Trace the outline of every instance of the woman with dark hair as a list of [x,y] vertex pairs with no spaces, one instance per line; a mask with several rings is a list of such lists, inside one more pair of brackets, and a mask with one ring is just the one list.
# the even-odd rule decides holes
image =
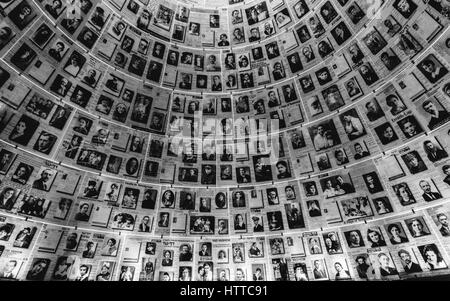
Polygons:
[[226,55],[225,62],[225,68],[228,70],[232,70],[236,69],[235,55],[232,53],[230,53]]
[[416,201],[410,190],[406,183],[400,183],[395,187],[395,191],[398,198],[400,202],[403,206],[408,205],[415,203],[416,203]]
[[68,145],[66,150],[65,155],[67,158],[74,159],[80,147],[82,140],[83,140],[81,136],[75,135],[74,135],[71,140],[70,144]]
[[334,265],[336,272],[335,276],[335,280],[348,279],[350,278],[350,275],[348,271],[343,269],[343,267],[341,263],[340,262],[336,262]]
[[88,210],[89,212],[89,207],[90,207],[88,203],[82,203],[79,208],[80,208],[78,213],[75,216],[75,220],[80,221],[88,221],[89,219]]
[[21,163],[14,174],[11,178],[12,181],[19,183],[23,185],[27,182],[33,170],[33,169],[31,166]]
[[426,261],[426,265],[430,270],[434,270],[447,268],[447,266],[440,253],[434,244],[430,244],[432,245],[427,245],[423,247],[422,255],[425,261]]
[[117,247],[117,243],[116,239],[112,238],[109,238],[102,250],[101,254],[103,255],[110,256],[115,256],[117,252],[118,248]]
[[391,107],[390,113],[395,116],[396,115],[405,110],[406,108],[405,104],[403,102],[398,96],[391,94],[386,97],[386,104],[390,107]]
[[243,216],[241,214],[237,214],[235,217],[235,219],[234,226],[235,230],[245,230],[246,228],[246,224],[245,224]]
[[14,198],[15,193],[15,189],[8,187],[7,189],[6,187],[0,195],[0,209],[11,210],[15,202],[15,196]]
[[442,167],[442,170],[446,176],[443,181],[444,182],[448,185],[450,186],[450,165],[447,164]]
[[387,229],[391,236],[390,240],[391,244],[395,245],[408,242],[409,240],[401,234],[401,230],[399,226],[396,224],[390,224]]
[[278,172],[277,178],[280,179],[288,178],[291,177],[291,173],[289,171],[288,165],[286,161],[279,161],[276,165]]
[[316,185],[313,181],[312,183],[307,184],[306,191],[306,195],[307,197],[312,196],[314,196],[318,194]]
[[30,138],[28,134],[26,134],[28,129],[28,126],[25,120],[19,120],[19,121],[14,128],[9,137],[10,140],[17,143],[24,145],[28,143]]
[[239,60],[238,64],[240,68],[247,68],[249,65],[249,61],[247,57],[248,56],[242,55],[239,59]]
[[5,241],[9,240],[10,235],[11,235],[15,227],[13,224],[2,224],[4,225],[0,226],[0,240]]
[[323,58],[329,54],[333,51],[333,49],[330,45],[330,44],[325,41],[321,41],[318,45],[318,50],[321,57]]
[[382,246],[386,246],[386,243],[383,238],[380,232],[374,229],[368,229],[367,234],[368,241],[372,243],[371,247],[374,248],[380,247]]

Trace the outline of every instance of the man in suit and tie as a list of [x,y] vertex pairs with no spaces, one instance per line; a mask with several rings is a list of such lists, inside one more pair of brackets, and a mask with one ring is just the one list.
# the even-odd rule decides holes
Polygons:
[[208,247],[207,244],[202,244],[201,249],[199,252],[199,256],[210,256],[209,252],[207,251]]
[[321,268],[321,264],[320,260],[315,260],[314,263],[314,267],[315,267],[313,271],[315,279],[322,279],[327,278],[326,274],[322,267]]
[[150,225],[149,227],[150,217],[148,216],[144,216],[140,225],[139,226],[139,232],[150,232]]
[[192,251],[191,253],[190,246],[187,244],[183,244],[181,247],[181,251],[179,255],[179,261],[191,261],[193,256],[192,255]]
[[427,139],[424,143],[424,148],[427,154],[428,159],[432,162],[434,163],[435,162],[448,157],[448,153],[444,150],[439,147],[436,146],[432,141],[428,140]]
[[81,265],[79,269],[80,275],[74,280],[77,281],[89,281],[89,267],[86,265]]
[[419,264],[413,262],[411,258],[411,256],[409,252],[403,249],[401,249],[398,253],[399,257],[400,257],[404,264],[404,266],[405,272],[410,273],[422,272],[422,270]]
[[264,231],[263,226],[259,223],[260,219],[259,217],[254,216],[253,218],[252,216],[253,223],[254,221],[253,231],[256,232],[262,232]]
[[290,102],[296,100],[297,98],[297,96],[295,92],[290,85],[286,85],[288,86],[283,87],[283,92],[284,98],[286,102]]
[[450,120],[450,115],[447,111],[443,110],[438,110],[438,109],[434,103],[430,100],[426,100],[422,105],[423,108],[425,112],[426,112],[431,115],[428,125],[428,127],[432,130],[445,123]]
[[4,267],[2,272],[0,272],[0,278],[4,278],[13,279],[14,277],[13,272],[17,265],[17,261],[15,260],[9,260]]
[[440,193],[431,191],[431,186],[428,181],[422,180],[419,183],[420,188],[422,189],[424,193],[423,192],[422,196],[426,202],[428,202],[436,200],[442,198],[442,196]]
[[53,173],[51,169],[44,169],[41,173],[41,177],[33,182],[33,188],[46,191],[49,191],[50,187],[50,183],[49,181],[53,175]]
[[441,213],[437,215],[437,220],[439,221],[440,225],[439,230],[442,235],[442,236],[446,237],[450,236],[450,229],[447,215],[443,214],[445,213]]
[[0,171],[5,172],[6,172],[7,167],[10,165],[11,157],[12,157],[12,153],[8,151],[4,151],[2,156],[0,160]]

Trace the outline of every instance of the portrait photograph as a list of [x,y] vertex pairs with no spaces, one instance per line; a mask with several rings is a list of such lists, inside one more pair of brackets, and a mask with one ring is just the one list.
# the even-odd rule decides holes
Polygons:
[[420,172],[424,171],[428,169],[425,163],[419,153],[415,150],[414,150],[402,155],[401,156],[401,157],[411,174],[416,174]]
[[346,9],[346,13],[354,25],[358,24],[366,15],[364,12],[357,3],[358,2],[354,2]]
[[284,230],[282,215],[281,211],[274,211],[270,212],[267,212],[267,219],[270,231],[275,231]]
[[0,174],[4,174],[3,175],[7,173],[14,162],[16,158],[17,154],[14,153],[8,150],[3,148],[0,152]]
[[317,48],[318,52],[322,59],[324,59],[329,56],[333,51],[334,53],[334,48],[328,38],[325,38],[325,39],[319,42]]
[[325,178],[321,179],[320,182],[323,194],[326,198],[330,198],[351,193],[355,192],[355,190],[350,174],[345,175],[338,175]]
[[424,100],[417,104],[417,108],[419,112],[426,120],[427,127],[431,130],[433,130],[446,123],[450,120],[450,114],[436,96],[432,98],[428,98]]
[[[25,163],[21,162],[20,162],[16,169],[14,173],[11,177],[11,181],[24,185],[27,183],[33,171],[34,171],[34,167]],[[2,157],[2,153],[0,151],[0,158]],[[0,164],[1,166],[1,162],[0,160]]]
[[421,254],[423,259],[426,264],[427,269],[432,271],[434,270],[445,269],[449,268],[443,257],[436,244],[428,244],[426,245],[418,246],[419,251]]
[[0,261],[0,278],[4,280],[10,279],[13,280],[17,279],[17,277],[21,268],[23,264],[23,262],[24,261],[11,258],[2,258]]
[[358,70],[360,74],[367,86],[370,86],[377,82],[380,79],[378,75],[371,65],[370,63],[365,63],[361,65],[361,66]]
[[214,234],[215,222],[215,217],[213,216],[190,216],[190,234]]
[[57,129],[62,130],[67,122],[72,112],[72,108],[67,106],[60,106],[58,105],[49,122],[50,123],[48,124]]
[[286,8],[284,8],[280,10],[274,15],[274,20],[275,20],[277,25],[279,29],[281,29],[291,23],[292,19],[289,12],[290,11]]
[[331,33],[333,37],[338,45],[341,45],[348,40],[351,36],[352,35],[349,29],[345,23],[346,22],[340,22],[336,27],[331,30]]
[[393,5],[394,9],[396,9],[405,19],[409,19],[414,13],[418,7],[416,3],[412,0],[396,0]]
[[338,14],[336,10],[332,4],[331,1],[328,1],[320,7],[320,13],[322,17],[327,24],[330,24],[338,15]]
[[234,243],[232,244],[232,248],[233,262],[236,263],[244,263],[245,261],[245,248],[244,243]]
[[311,264],[312,263],[314,279],[317,280],[329,280],[328,272],[327,269],[325,261],[325,259],[314,259],[316,260],[312,260]]
[[[72,82],[71,82],[65,77],[59,74],[55,77],[55,78],[51,86],[50,85],[50,90],[62,97],[65,97],[70,89],[72,85]],[[80,86],[79,93],[78,90],[76,94],[71,96],[71,102],[75,102],[83,100],[88,101],[85,99],[89,99],[91,94],[89,94],[90,92],[86,90],[86,92],[89,92],[89,93],[83,93],[83,91]]]
[[48,155],[52,150],[57,140],[56,136],[45,131],[42,131],[38,137],[33,147],[33,149],[41,153]]
[[37,129],[39,125],[39,122],[25,115],[21,115],[23,116],[20,118],[11,132],[8,139],[18,144],[20,144],[26,146],[31,139]]
[[399,139],[398,136],[393,127],[389,122],[386,122],[374,128],[375,131],[380,141],[383,145],[386,145],[396,141]]
[[160,28],[168,32],[169,32],[173,21],[174,14],[175,14],[174,10],[162,5],[159,5],[159,7],[153,20],[153,24],[159,28]]
[[411,218],[405,220],[405,224],[406,224],[412,237],[416,238],[424,236],[431,235],[431,233],[425,221],[423,216],[419,216]]
[[410,115],[398,121],[397,123],[402,131],[405,137],[407,138],[411,138],[423,133],[423,129],[419,122],[414,115]]
[[321,123],[317,125],[313,126],[308,129],[316,151],[327,149],[336,145],[341,144],[341,141],[336,129],[335,125],[332,119]]
[[348,219],[352,219],[373,216],[373,213],[368,197],[356,197],[351,199],[341,200],[340,203],[341,207],[345,217]]
[[323,239],[325,247],[329,255],[338,254],[342,254],[343,251],[338,232],[332,231],[334,232],[331,232],[323,233]]
[[18,68],[19,70],[24,71],[30,66],[33,61],[37,56],[37,54],[28,44],[24,43],[22,43],[22,44],[13,55],[10,60],[12,64]]
[[255,174],[255,178],[256,182],[270,181],[273,179],[272,172],[269,155],[260,155],[258,156],[254,156],[252,157],[254,170]]
[[120,95],[124,86],[125,82],[124,80],[112,74],[108,74],[105,80],[104,89],[107,92],[117,97]]
[[29,1],[25,0],[21,2],[20,2],[14,9],[9,12],[8,16],[11,20],[20,30],[24,30],[33,20],[37,15],[37,13],[28,2]]
[[381,215],[393,212],[393,209],[390,201],[388,197],[384,196],[382,197],[373,198],[372,201],[374,205],[376,212],[380,215]]
[[70,210],[72,206],[73,200],[65,198],[59,198],[61,199],[57,202],[55,211],[53,215],[53,216],[55,219],[64,220],[66,219]]
[[417,203],[417,202],[408,184],[404,182],[402,182],[391,186],[394,191],[400,204],[403,206],[406,206],[411,205]]
[[433,84],[437,82],[442,78],[449,72],[447,68],[438,60],[434,54],[431,54],[426,57],[419,63],[417,67],[429,82]]
[[43,23],[38,28],[34,33],[31,38],[31,39],[34,43],[39,49],[43,50],[49,41],[51,40],[55,33],[54,32],[47,24]]
[[307,14],[310,10],[305,0],[301,0],[294,4],[293,8],[296,15],[298,19],[300,19]]
[[82,45],[89,49],[90,49],[93,47],[99,36],[90,28],[86,26],[81,30],[81,31],[78,36],[77,39]]
[[34,258],[32,262],[28,272],[27,271],[26,278],[27,280],[38,281],[43,281],[50,265],[51,260],[47,258]]
[[184,43],[184,40],[186,36],[186,26],[179,24],[175,24],[172,35],[172,39],[179,42]]
[[373,27],[366,36],[364,36],[362,40],[373,55],[377,55],[387,44],[387,42],[386,41],[375,27]]

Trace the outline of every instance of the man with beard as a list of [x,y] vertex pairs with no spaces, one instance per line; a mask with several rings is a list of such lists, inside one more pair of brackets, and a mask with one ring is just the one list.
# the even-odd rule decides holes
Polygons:
[[410,273],[422,272],[422,270],[418,264],[413,262],[411,258],[411,256],[409,252],[403,249],[401,249],[398,253],[399,256],[404,264],[404,268],[405,272]]

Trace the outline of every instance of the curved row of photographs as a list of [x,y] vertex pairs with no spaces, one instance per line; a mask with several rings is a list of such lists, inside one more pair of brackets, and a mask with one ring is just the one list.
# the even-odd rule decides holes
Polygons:
[[450,128],[446,124],[429,135],[418,137],[414,142],[347,167],[311,176],[271,183],[207,187],[148,183],[132,176],[130,170],[141,170],[143,163],[129,156],[122,175],[116,176],[82,169],[87,164],[95,164],[104,160],[105,154],[99,151],[91,151],[81,155],[87,159],[79,168],[63,162],[46,159],[31,152],[0,141],[0,209],[7,213],[57,224],[87,228],[107,229],[111,231],[143,232],[174,236],[229,236],[252,235],[259,233],[277,233],[318,229],[322,227],[344,225],[351,222],[366,220],[375,220],[419,209],[430,204],[442,202],[450,196],[450,171],[448,147],[440,147],[438,143],[448,144],[450,139]]
[[[64,71],[88,85],[87,92],[82,85],[83,98],[74,102],[85,108],[92,95],[89,88],[95,88],[97,83],[110,81],[113,96],[120,97],[127,80],[125,75],[150,85],[160,85],[169,90],[181,90],[199,94],[203,92],[216,94],[246,90],[264,89],[269,85],[279,84],[279,91],[267,97],[269,108],[282,105],[281,95],[282,91],[284,103],[289,104],[299,100],[298,94],[306,94],[325,84],[321,94],[327,104],[327,109],[323,101],[320,110],[333,111],[344,104],[344,99],[330,103],[331,94],[340,94],[339,97],[353,100],[373,90],[380,79],[397,70],[418,53],[440,33],[448,23],[447,19],[439,18],[440,14],[430,5],[423,5],[406,18],[399,21],[393,20],[393,7],[386,3],[367,25],[358,27],[353,34],[343,20],[333,29],[323,30],[316,40],[305,25],[282,34],[254,47],[248,46],[240,49],[207,51],[203,48],[187,48],[147,37],[145,33],[130,24],[126,25],[121,17],[112,16],[105,19],[102,29],[96,28],[91,20],[96,17],[95,10],[89,18],[79,23],[76,31],[68,31],[62,20],[56,23],[56,31],[47,25],[52,21],[50,15],[35,21],[38,13],[31,13],[27,24],[42,24],[32,33],[31,44],[24,42],[11,59],[11,63],[22,72],[26,71],[39,52],[49,59],[40,68],[39,82],[44,86],[55,69],[54,63],[61,63],[75,41],[77,46],[64,64]],[[14,28],[22,28],[14,20],[14,15],[30,5],[24,1],[8,14],[12,24],[5,23],[5,44],[16,37]],[[53,81],[55,93],[64,98],[74,84],[70,78],[62,75]],[[117,74],[105,75],[102,64],[110,66]],[[89,61],[82,57],[82,51],[87,51],[96,59]],[[122,29],[119,34],[115,33],[118,23]],[[391,24],[395,30],[389,29],[384,23]],[[312,115],[321,113],[317,107]],[[63,78],[68,82],[59,87]],[[335,23],[341,18],[335,13]],[[283,84],[291,78],[294,82]],[[335,85],[340,80],[344,85]],[[99,113],[110,115],[103,110]],[[106,4],[99,3],[96,8]],[[15,53],[10,50],[9,57]],[[25,58],[20,57],[28,51]]]
[[[319,38],[315,39],[306,25],[295,30],[286,31],[266,42],[243,48],[224,51],[218,50],[207,51],[203,48],[186,48],[148,37],[146,33],[130,25],[125,25],[123,19],[113,15],[106,17],[101,28],[95,26],[97,14],[95,8],[103,10],[107,8],[103,2],[89,8],[89,17],[79,22],[76,31],[68,31],[63,20],[56,22],[56,27],[49,26],[53,21],[48,11],[40,18],[36,7],[24,0],[9,12],[1,27],[5,33],[0,47],[13,43],[15,47],[5,56],[18,71],[27,72],[39,53],[45,58],[31,69],[33,79],[60,97],[65,97],[74,88],[80,87],[76,92],[81,94],[75,104],[85,108],[91,98],[95,98],[92,89],[102,82],[113,97],[106,101],[106,108],[99,111],[92,108],[92,112],[109,115],[115,97],[131,97],[125,93],[128,79],[133,78],[152,86],[161,86],[170,91],[174,89],[199,94],[203,92],[218,94],[246,90],[264,89],[269,85],[280,83],[275,95],[264,95],[270,109],[284,104],[290,104],[299,100],[299,96],[323,87],[315,97],[324,99],[309,107],[315,108],[311,115],[335,110],[344,104],[343,98],[355,99],[372,91],[389,74],[396,71],[435,39],[448,23],[432,5],[422,5],[406,18],[397,12],[397,18],[404,18],[392,25],[395,14],[392,5],[385,4],[369,23],[355,29],[353,35],[344,20],[333,29],[324,29]],[[14,44],[21,32],[32,24],[38,27],[30,33],[30,42],[21,41]],[[24,24],[18,23],[16,15],[28,7],[30,12]],[[54,65],[63,64],[63,72],[55,77],[58,68]],[[72,76],[88,86],[75,85]],[[114,33],[119,23],[122,30],[118,36]],[[338,22],[341,18],[336,12],[334,21]],[[342,98],[333,102],[332,94]],[[391,24],[395,30],[390,30],[384,23]],[[83,51],[88,51],[89,59],[83,56]],[[236,113],[246,108],[236,106]]]
[[[320,1],[313,3],[304,0],[290,1],[255,1],[244,5],[227,8],[207,9],[188,5],[174,1],[157,1],[149,5],[138,0],[110,0],[106,1],[90,0],[77,0],[66,3],[56,0],[40,0],[38,4],[53,22],[60,22],[72,34],[82,25],[86,17],[98,33],[101,31],[112,16],[120,16],[123,20],[119,25],[114,27],[113,33],[118,37],[122,35],[128,24],[148,35],[163,41],[178,45],[184,45],[191,48],[213,48],[217,47],[222,49],[241,48],[247,45],[254,45],[262,41],[276,37],[291,29],[301,21],[305,21],[314,31],[323,31],[334,24],[336,20],[342,17],[355,26],[361,27],[385,2],[373,4],[359,4],[354,1],[345,0],[334,3],[330,1]],[[411,1],[411,11],[404,13],[402,4],[397,0],[393,7],[407,19],[414,13],[418,5]],[[4,10],[15,1],[5,0],[1,3]],[[21,26],[26,26],[26,21],[16,17],[17,22],[22,21]]]
[[[149,133],[142,127],[134,126],[130,128],[95,115],[76,107],[70,102],[53,99],[22,75],[17,75],[6,63],[2,69],[0,139],[47,159],[66,164],[86,171],[100,173],[113,177],[123,177],[157,185],[174,184],[178,186],[226,187],[249,186],[259,183],[279,183],[331,172],[373,159],[385,153],[423,140],[417,155],[426,165],[447,159],[448,135],[434,134],[442,132],[450,118],[448,103],[450,92],[448,79],[449,74],[445,72],[440,80],[426,88],[410,82],[414,74],[415,67],[406,69],[376,93],[363,101],[356,102],[338,112],[315,121],[303,123],[293,128],[285,127],[281,131],[273,121],[263,117],[255,120],[229,113],[216,120],[215,117],[199,119],[195,116],[185,116],[175,110],[181,95],[171,94],[174,100],[170,114],[167,134]],[[157,105],[157,99],[169,98],[170,92],[164,96],[160,90],[144,88],[128,92],[137,94],[131,119],[143,113],[148,119],[150,110],[142,104],[154,98],[145,93],[152,92]],[[423,61],[433,62],[428,58],[445,57],[443,37],[429,51],[422,54]],[[149,128],[165,119],[168,112],[161,109],[153,109]],[[415,92],[416,98],[409,96]],[[439,70],[447,69],[442,65]]]
[[64,227],[4,215],[0,215],[0,280],[10,280],[39,281],[43,280],[62,281],[297,281],[395,280],[448,274],[450,258],[448,254],[450,234],[448,219],[450,212],[449,202],[433,205],[424,210],[366,223],[350,224],[343,227],[297,233],[290,233],[234,238],[176,238],[95,231],[85,228]]

